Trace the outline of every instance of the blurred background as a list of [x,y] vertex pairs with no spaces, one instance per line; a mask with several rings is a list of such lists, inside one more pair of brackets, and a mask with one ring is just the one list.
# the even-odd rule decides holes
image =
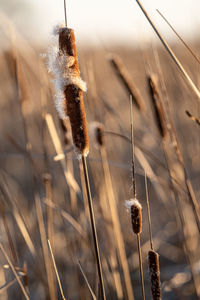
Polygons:
[[[116,1],[112,0],[108,1],[104,0],[100,1],[84,0],[86,1],[76,0],[73,1],[67,1],[68,26],[74,28],[78,36],[78,40],[85,44],[118,43],[124,43],[132,45],[137,45],[143,40],[155,39],[155,35],[140,10],[135,0]],[[43,43],[48,41],[52,31],[52,27],[64,21],[63,2],[62,0],[55,1],[51,0],[47,0],[41,1],[37,0],[31,1],[15,0],[11,1],[1,0],[1,9],[10,19],[22,34],[31,41]],[[191,40],[198,36],[199,20],[199,14],[200,4],[198,0],[189,1],[187,0],[179,1],[168,0],[170,1],[148,0],[144,0],[143,3],[157,25],[166,38],[176,40],[175,36],[156,11],[156,9],[160,10],[182,36],[188,40]]]

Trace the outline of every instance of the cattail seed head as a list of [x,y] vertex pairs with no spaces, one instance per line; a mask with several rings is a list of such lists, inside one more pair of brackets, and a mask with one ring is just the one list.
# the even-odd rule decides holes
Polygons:
[[72,29],[65,27],[61,27],[56,30],[56,32],[58,35],[58,39],[59,49],[57,49],[53,56],[51,56],[49,60],[50,70],[54,75],[55,79],[54,81],[56,90],[56,107],[58,111],[60,118],[64,119],[68,116],[70,121],[72,133],[73,141],[76,148],[80,154],[86,156],[89,152],[89,142],[87,130],[86,119],[83,98],[83,92],[86,91],[86,86],[85,82],[81,79],[80,74],[77,53],[75,42],[75,37],[74,32]]
[[167,134],[166,124],[166,120],[163,106],[162,105],[160,93],[158,83],[158,79],[156,75],[157,74],[151,74],[147,76],[148,86],[149,84],[149,90],[153,106],[155,113],[156,120],[159,131],[162,138],[165,138]]
[[91,133],[95,141],[97,146],[100,147],[104,146],[105,142],[104,135],[104,125],[102,123],[98,122],[92,122],[91,125],[90,123]]
[[151,288],[153,300],[160,300],[161,298],[161,292],[160,275],[159,258],[159,257],[158,253],[152,250],[151,249],[148,253],[148,258],[149,268],[151,279]]
[[135,104],[139,110],[143,110],[144,108],[143,102],[141,96],[132,79],[130,75],[126,69],[120,57],[115,54],[111,54],[113,55],[109,55],[109,60],[114,70],[119,78],[123,84],[128,93],[128,95],[132,95],[132,98]]
[[142,207],[138,200],[134,199],[131,200],[127,201],[126,202],[126,206],[129,210],[131,215],[132,228],[134,233],[136,234],[140,234],[142,231]]

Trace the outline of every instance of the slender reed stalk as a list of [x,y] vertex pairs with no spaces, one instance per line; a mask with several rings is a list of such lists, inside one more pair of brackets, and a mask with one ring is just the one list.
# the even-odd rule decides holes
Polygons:
[[90,219],[91,223],[93,237],[94,243],[95,253],[97,264],[98,273],[100,282],[100,286],[101,294],[102,299],[106,299],[104,286],[103,277],[102,268],[99,250],[97,235],[96,228],[94,213],[93,208],[92,199],[91,195],[89,179],[88,174],[86,158],[83,154],[82,157],[82,161],[84,174],[86,187],[87,193],[88,203],[90,215]]
[[52,260],[53,264],[57,279],[61,295],[63,300],[67,300],[66,299],[64,295],[61,282],[57,268],[54,255],[53,252],[50,240],[48,240],[48,244]]
[[49,255],[48,250],[46,233],[44,221],[41,204],[40,199],[38,195],[35,196],[35,201],[36,211],[39,227],[41,240],[43,253],[44,260],[46,271],[48,286],[51,300],[55,300],[56,298],[56,294],[52,266]]
[[148,188],[147,179],[146,170],[145,173],[145,183],[146,199],[147,205],[148,217],[149,233],[150,242],[150,246],[151,250],[154,250],[153,244],[152,231],[151,217],[150,210],[149,199],[148,192]]
[[151,19],[147,13],[140,0],[136,0],[136,1],[147,19],[157,35],[165,48],[170,55],[173,60],[181,72],[184,76],[190,86],[194,92],[197,96],[199,101],[200,101],[200,92],[199,90],[193,82],[192,80],[178,59],[175,55],[170,47],[159,32],[158,30]]
[[81,272],[87,285],[91,295],[93,299],[94,300],[96,300],[97,299],[92,289],[86,276],[81,265],[80,261],[78,261],[78,265]]
[[135,168],[135,160],[134,139],[134,133],[133,116],[133,112],[132,97],[130,94],[130,117],[131,129],[131,133],[132,161],[132,180],[134,200],[129,202],[130,207],[132,224],[133,232],[136,234],[137,238],[138,253],[140,270],[140,276],[141,282],[142,294],[143,300],[145,300],[145,294],[144,283],[143,272],[142,259],[141,250],[140,239],[140,235],[142,231],[142,208],[140,204],[136,199],[136,189]]
[[156,10],[158,13],[163,19],[172,30],[183,44],[192,55],[199,64],[200,64],[200,61],[196,54],[194,52],[191,48],[182,38],[170,23],[162,13],[157,9]]
[[[102,206],[103,218],[109,220],[111,216],[111,219],[113,230],[108,224],[107,229],[110,241],[115,245],[115,238],[117,242],[116,245],[116,250],[114,246],[110,255],[109,258],[112,270],[112,273],[118,299],[123,299],[123,291],[119,272],[117,268],[118,264],[117,259],[116,252],[117,251],[122,268],[125,282],[126,291],[129,299],[132,299],[133,296],[130,277],[126,255],[124,241],[122,233],[118,215],[116,202],[113,189],[110,171],[109,169],[106,148],[104,134],[104,128],[102,124],[96,122],[94,130],[96,143],[98,145],[101,157],[102,165],[104,174],[106,189],[106,194],[107,198],[103,201]],[[109,205],[107,205],[107,199]],[[114,235],[112,234],[114,230]]]
[[[54,235],[53,220],[53,208],[51,206],[47,206],[47,226],[48,238],[53,246],[54,243],[53,240]],[[51,180],[52,180],[51,175],[46,173],[43,177],[45,186],[45,201],[52,201],[52,197]]]

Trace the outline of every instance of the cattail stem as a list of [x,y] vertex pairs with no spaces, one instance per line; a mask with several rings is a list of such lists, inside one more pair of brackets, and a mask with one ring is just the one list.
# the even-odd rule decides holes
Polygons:
[[148,193],[147,177],[146,172],[145,171],[145,184],[146,198],[147,206],[148,216],[149,232],[150,242],[150,246],[151,250],[154,250],[153,244],[152,231],[151,217],[150,212],[149,198]]
[[92,229],[93,239],[95,251],[96,260],[100,286],[101,296],[103,300],[107,299],[106,298],[104,286],[103,277],[101,260],[99,251],[99,247],[98,242],[96,228],[94,213],[92,200],[90,188],[89,178],[88,174],[86,157],[83,154],[82,156],[82,160],[84,175],[87,193],[88,205],[89,206],[90,220]]
[[65,21],[65,25],[67,28],[67,15],[66,4],[66,0],[64,0],[64,7]]
[[143,299],[145,300],[145,296],[144,283],[143,271],[142,264],[142,258],[141,249],[140,238],[140,234],[141,233],[137,234],[137,238],[138,254],[139,258],[140,274],[141,279],[142,295]]
[[[131,206],[131,210],[132,224],[133,230],[136,234],[137,238],[138,252],[140,271],[140,276],[141,282],[142,294],[143,300],[145,300],[145,294],[144,283],[143,272],[142,259],[140,241],[140,234],[142,230],[142,219],[141,206],[138,201],[136,204],[136,201],[138,200],[134,200],[136,205]],[[133,116],[133,110],[132,95],[130,95],[130,111],[131,131],[131,137],[132,157],[132,177],[133,189],[134,199],[137,199],[136,198],[136,189],[135,170],[135,159],[134,140],[134,135]]]
[[135,154],[134,145],[134,134],[133,117],[133,110],[132,95],[130,95],[130,112],[131,128],[131,139],[132,155],[132,176],[133,192],[134,198],[136,198],[136,189],[135,172],[135,157],[134,152]]

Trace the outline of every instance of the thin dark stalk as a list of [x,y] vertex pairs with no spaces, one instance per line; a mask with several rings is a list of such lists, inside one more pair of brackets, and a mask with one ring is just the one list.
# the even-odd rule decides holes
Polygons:
[[200,92],[199,90],[193,82],[189,75],[188,74],[185,70],[182,65],[178,59],[175,55],[170,47],[159,32],[155,25],[154,24],[150,17],[147,13],[143,6],[139,0],[136,0],[136,1],[147,19],[157,35],[165,48],[175,63],[178,67],[181,72],[184,76],[191,87],[197,96],[199,101],[200,101]]
[[84,175],[87,193],[88,203],[89,207],[90,219],[92,230],[94,244],[97,267],[100,285],[101,295],[102,299],[105,300],[106,298],[104,286],[103,277],[101,260],[99,251],[99,247],[98,242],[96,228],[94,213],[92,199],[91,195],[89,179],[87,165],[86,156],[82,155],[82,160]]
[[[133,106],[132,95],[130,95],[130,112],[131,130],[131,138],[132,156],[132,178],[133,190],[134,198],[136,198],[136,189],[135,170],[135,158],[134,139],[134,135],[133,116]],[[141,283],[142,293],[143,300],[145,300],[145,296],[144,281],[143,274],[142,257],[141,252],[140,237],[140,233],[138,233],[137,236],[138,254],[139,258],[140,274]]]
[[146,198],[147,205],[148,215],[148,219],[149,231],[150,243],[150,247],[153,252],[154,249],[153,245],[152,230],[151,218],[150,209],[149,200],[148,191],[147,176],[145,171],[145,182]]
[[64,7],[65,21],[65,25],[67,28],[67,15],[66,4],[66,0],[64,0]]
[[132,95],[130,95],[130,112],[131,128],[131,138],[132,154],[132,178],[133,190],[134,198],[136,198],[136,190],[135,173],[135,157],[134,152],[135,154],[134,145],[134,135],[133,118],[133,110],[132,99]]
[[144,279],[143,275],[142,260],[141,250],[140,239],[140,234],[137,234],[137,241],[138,251],[139,259],[140,273],[141,281],[142,291],[142,295],[143,299],[145,299],[145,295],[144,284]]
[[200,64],[200,60],[199,59],[193,51],[181,37],[170,23],[162,13],[157,9],[156,10],[158,13],[163,19],[172,30],[179,39],[187,49],[192,55],[199,64]]

